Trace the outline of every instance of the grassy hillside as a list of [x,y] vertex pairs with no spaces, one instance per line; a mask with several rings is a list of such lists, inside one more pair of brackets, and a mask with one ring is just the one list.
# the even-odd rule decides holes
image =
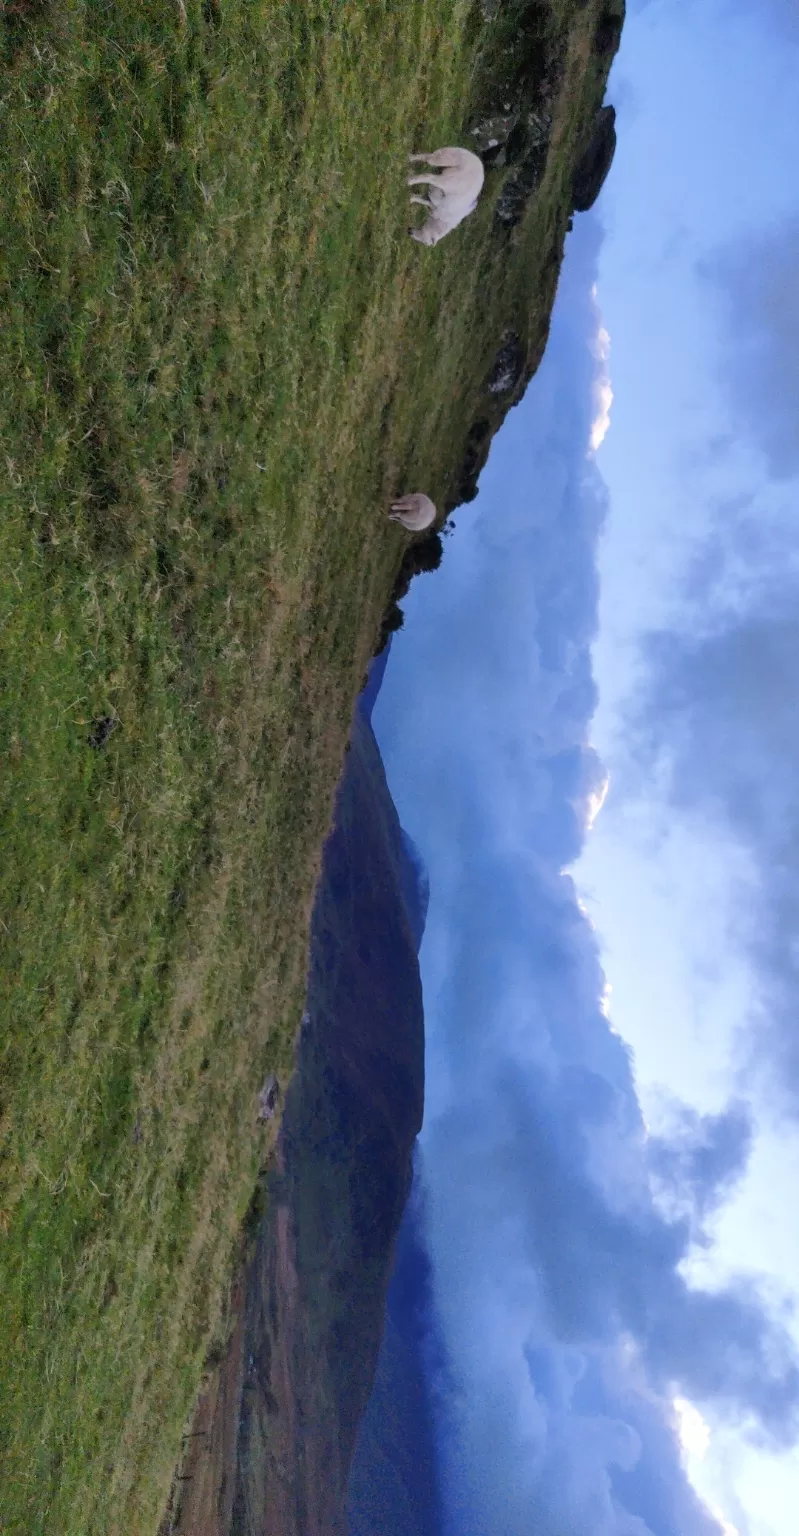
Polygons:
[[[268,1069],[288,1073],[303,1000],[308,910],[354,698],[406,540],[384,517],[392,494],[424,488],[443,506],[456,500],[468,438],[503,331],[513,325],[532,364],[542,348],[565,229],[574,156],[601,94],[607,61],[595,53],[601,0],[401,0],[6,0],[0,8],[0,831],[0,1296],[0,1529],[9,1536],[130,1536],[154,1531],[227,1281],[235,1240],[269,1136],[256,1125],[257,1091]],[[410,150],[458,140],[494,101],[521,44],[552,71],[552,137],[543,181],[513,229],[493,217],[507,169],[490,170],[478,213],[433,252],[408,241],[404,158]]]

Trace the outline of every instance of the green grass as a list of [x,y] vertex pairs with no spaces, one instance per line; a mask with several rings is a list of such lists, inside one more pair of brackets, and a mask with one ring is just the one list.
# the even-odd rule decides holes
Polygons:
[[[269,1138],[255,1126],[256,1093],[269,1067],[288,1073],[302,1004],[310,897],[353,704],[404,544],[384,516],[391,495],[415,488],[446,499],[503,325],[514,323],[540,352],[564,234],[574,139],[597,92],[587,43],[598,6],[552,1],[551,28],[574,29],[556,143],[544,187],[514,238],[496,235],[491,214],[501,175],[490,175],[478,215],[434,252],[408,241],[404,155],[459,138],[492,46],[467,0],[113,0],[15,0],[0,10],[0,757],[2,1035],[0,1039],[0,1529],[8,1536],[153,1533],[227,1283],[234,1243]],[[87,740],[102,716],[117,723],[102,749]]]

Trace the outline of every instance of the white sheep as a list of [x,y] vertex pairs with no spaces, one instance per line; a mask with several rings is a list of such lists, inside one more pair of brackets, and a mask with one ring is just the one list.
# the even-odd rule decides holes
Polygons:
[[432,526],[437,516],[437,510],[431,499],[423,493],[409,493],[392,503],[388,519],[400,523],[408,530],[414,532],[422,531]]
[[[440,240],[460,224],[476,207],[476,200],[467,206],[447,204],[433,211],[423,225],[409,228],[410,237],[419,243],[429,247],[435,246]],[[422,201],[420,198],[413,201]]]
[[424,245],[433,246],[475,210],[485,175],[483,164],[479,156],[468,150],[456,147],[446,147],[430,153],[412,155],[408,158],[412,162],[422,161],[438,169],[438,174],[425,173],[408,177],[408,186],[424,185],[429,188],[428,198],[413,196],[410,202],[419,203],[429,211],[430,216],[423,225],[409,230],[411,237]]

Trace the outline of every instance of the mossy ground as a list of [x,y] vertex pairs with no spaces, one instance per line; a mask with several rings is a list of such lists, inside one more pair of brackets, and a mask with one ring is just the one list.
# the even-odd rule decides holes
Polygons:
[[268,1133],[256,1127],[257,1091],[268,1069],[288,1073],[303,1000],[309,904],[352,708],[404,544],[384,515],[392,494],[419,488],[445,503],[503,326],[517,324],[535,351],[545,333],[565,227],[575,138],[597,101],[589,54],[597,7],[564,1],[537,8],[569,44],[548,176],[517,232],[497,235],[492,212],[502,173],[490,173],[478,214],[433,252],[407,240],[406,154],[458,139],[493,45],[478,5],[444,0],[8,0],[0,9],[0,666],[0,914],[2,1026],[0,1069],[0,1528],[9,1536],[130,1536],[155,1530]]

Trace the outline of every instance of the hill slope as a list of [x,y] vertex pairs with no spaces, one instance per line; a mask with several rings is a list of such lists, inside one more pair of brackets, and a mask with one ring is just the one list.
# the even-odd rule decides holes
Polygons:
[[[287,1076],[303,1004],[311,897],[355,697],[405,545],[384,518],[392,494],[423,487],[445,508],[465,493],[500,415],[542,352],[572,196],[572,177],[600,101],[618,30],[618,0],[403,0],[173,0],[9,0],[0,14],[0,195],[6,219],[0,273],[0,539],[2,1042],[0,1069],[0,1457],[0,1525],[11,1535],[153,1532],[164,1504],[183,1426],[219,1319],[238,1234],[271,1133],[256,1127],[257,1092],[268,1068]],[[490,168],[478,213],[433,252],[408,241],[404,158],[410,150],[457,140],[504,112],[510,164]],[[496,355],[512,335],[513,368],[497,392]]]
[[164,1531],[202,1536],[246,1536],[269,1529],[273,1536],[345,1536],[344,1507],[350,1456],[375,1369],[393,1250],[411,1180],[411,1151],[422,1120],[424,1073],[423,1014],[417,953],[426,914],[426,875],[413,860],[398,821],[369,719],[369,696],[357,708],[322,864],[312,917],[307,1005],[282,1119],[275,1173],[263,1183],[266,1206],[250,1223],[252,1236],[236,1301],[237,1320],[222,1362],[200,1398]]

